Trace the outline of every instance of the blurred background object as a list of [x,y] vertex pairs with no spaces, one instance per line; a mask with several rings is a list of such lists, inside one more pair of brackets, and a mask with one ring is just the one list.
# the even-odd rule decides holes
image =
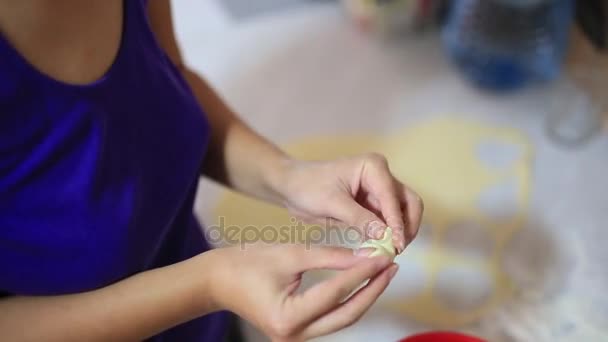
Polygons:
[[341,0],[347,11],[360,28],[365,30],[378,32],[388,34],[401,34],[424,29],[436,25],[445,6],[445,1],[433,0]]
[[608,58],[606,42],[608,31],[608,3],[602,0],[598,1],[577,1],[577,25],[570,31],[570,42],[564,70],[560,78],[548,86],[551,95],[546,110],[546,129],[551,140],[561,146],[581,148],[606,127],[608,116]]
[[499,90],[510,90],[517,89],[531,82],[553,80],[559,75],[568,41],[570,24],[574,15],[574,4],[572,0],[456,0],[452,5],[447,24],[444,29],[443,36],[447,51],[463,74],[476,85],[486,89]]
[[597,49],[604,50],[608,47],[608,3],[604,0],[579,0],[577,3],[577,21],[585,35],[593,44]]
[[252,18],[256,16],[279,10],[283,10],[300,6],[304,6],[308,3],[313,2],[320,2],[337,1],[335,0],[221,0],[222,4],[233,17],[240,20]]
[[[606,75],[590,69],[579,66],[564,73],[562,77],[551,85],[551,99],[547,106],[547,131],[550,138],[559,145],[570,147],[579,147],[592,138],[602,128],[602,116],[608,105],[606,97],[599,93],[602,89],[601,84],[605,82]],[[602,92],[606,93],[605,87]]]
[[446,332],[432,332],[420,334],[403,339],[398,342],[486,342],[482,340],[471,336],[454,333]]

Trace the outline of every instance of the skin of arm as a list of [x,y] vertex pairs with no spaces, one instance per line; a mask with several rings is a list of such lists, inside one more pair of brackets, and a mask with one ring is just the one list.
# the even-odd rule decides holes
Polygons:
[[[141,273],[109,286],[94,291],[60,296],[23,297],[17,296],[0,300],[0,339],[7,341],[135,341],[145,339],[171,327],[218,309],[209,296],[210,278],[216,272],[213,267],[218,264],[215,253],[208,252],[186,261],[169,266]],[[201,268],[207,271],[200,272]]]
[[253,197],[279,205],[284,205],[283,186],[287,169],[293,161],[277,147],[266,140],[253,131],[239,118],[235,115],[215,91],[200,76],[188,69],[184,69],[184,75],[200,102],[204,107],[213,128],[210,147],[207,157],[203,166],[203,174],[222,184]]
[[149,2],[149,16],[152,28],[158,41],[174,64],[181,72],[188,83],[210,122],[212,129],[210,148],[203,169],[203,174],[220,183],[257,198],[281,205],[283,204],[283,188],[286,170],[292,161],[284,152],[248,127],[229,107],[216,91],[201,77],[185,65],[175,38],[171,12],[170,1],[164,0]]

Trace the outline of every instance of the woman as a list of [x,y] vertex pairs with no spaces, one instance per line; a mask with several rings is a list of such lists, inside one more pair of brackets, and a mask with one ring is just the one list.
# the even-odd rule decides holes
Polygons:
[[[327,162],[295,161],[247,127],[206,83],[184,65],[174,37],[168,0],[83,1],[79,0],[0,0],[0,255],[0,341],[114,341],[125,340],[220,341],[226,330],[226,312],[233,311],[276,340],[300,340],[331,333],[356,321],[383,291],[398,268],[388,258],[354,255],[349,249],[321,247],[308,251],[298,245],[210,250],[191,211],[199,173],[244,193],[286,207],[306,221],[322,221],[330,217],[337,224],[359,227],[368,236],[381,237],[387,224],[395,230],[394,243],[400,253],[417,233],[422,210],[420,198],[392,176],[384,159],[376,154]],[[334,277],[300,294],[295,294],[302,272],[320,268],[344,270]],[[345,301],[346,296],[366,279],[371,279],[367,286]]]

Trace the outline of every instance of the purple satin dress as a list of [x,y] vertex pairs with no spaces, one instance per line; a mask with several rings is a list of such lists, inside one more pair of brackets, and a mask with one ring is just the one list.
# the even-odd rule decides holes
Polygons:
[[[34,68],[0,35],[0,293],[5,295],[44,296],[81,292],[102,288],[138,273],[182,261],[210,249],[192,212],[200,168],[207,149],[210,127],[187,84],[157,43],[149,26],[144,0],[125,0],[123,34],[119,52],[112,66],[102,79],[87,85],[69,85],[50,78]],[[154,337],[151,341],[220,341],[226,329],[228,313],[221,312],[199,318]]]

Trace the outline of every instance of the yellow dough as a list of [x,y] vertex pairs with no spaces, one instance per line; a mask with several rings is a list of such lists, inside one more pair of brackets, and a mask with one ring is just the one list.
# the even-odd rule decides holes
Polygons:
[[376,250],[370,254],[369,257],[374,257],[383,255],[388,257],[394,259],[396,255],[396,250],[392,242],[392,229],[389,227],[387,227],[384,233],[382,238],[378,240],[371,239],[366,241],[362,244],[360,248],[372,248]]
[[[420,193],[425,202],[424,224],[417,238],[399,259],[401,270],[393,281],[396,293],[384,296],[377,305],[388,311],[437,328],[449,328],[460,327],[477,322],[510,299],[517,289],[504,266],[505,253],[513,236],[524,227],[528,215],[531,149],[529,142],[518,130],[449,118],[432,120],[392,131],[387,135],[353,134],[309,137],[283,146],[293,156],[304,159],[323,160],[369,152],[379,152],[386,156],[394,175]],[[237,227],[244,231],[231,243],[237,243],[248,236],[245,230],[271,234],[268,227],[274,227],[278,230],[288,227],[296,227],[299,223],[283,209],[244,197],[233,192],[226,192],[219,200],[215,213],[225,227]],[[444,272],[452,267],[467,268],[485,275],[491,284],[491,291],[481,302],[466,308],[454,307],[441,296],[439,283],[445,284]],[[499,219],[487,215],[479,205],[482,195],[497,185],[506,183],[512,186],[513,215]],[[484,256],[471,255],[471,248],[452,247],[447,238],[454,227],[463,223],[477,225],[489,242]],[[325,236],[321,227],[305,226],[301,235],[293,235],[279,243],[343,244],[355,248],[360,246],[356,238],[345,242]],[[520,152],[515,159],[498,167],[479,158],[479,146],[490,146],[490,157],[502,156],[504,151],[494,148],[492,144],[515,149]],[[420,273],[408,278],[409,283],[402,285],[400,275],[406,275],[412,263]],[[416,293],[406,292],[413,285],[417,287]],[[379,251],[379,242],[368,242]],[[447,288],[453,287],[448,281]]]

